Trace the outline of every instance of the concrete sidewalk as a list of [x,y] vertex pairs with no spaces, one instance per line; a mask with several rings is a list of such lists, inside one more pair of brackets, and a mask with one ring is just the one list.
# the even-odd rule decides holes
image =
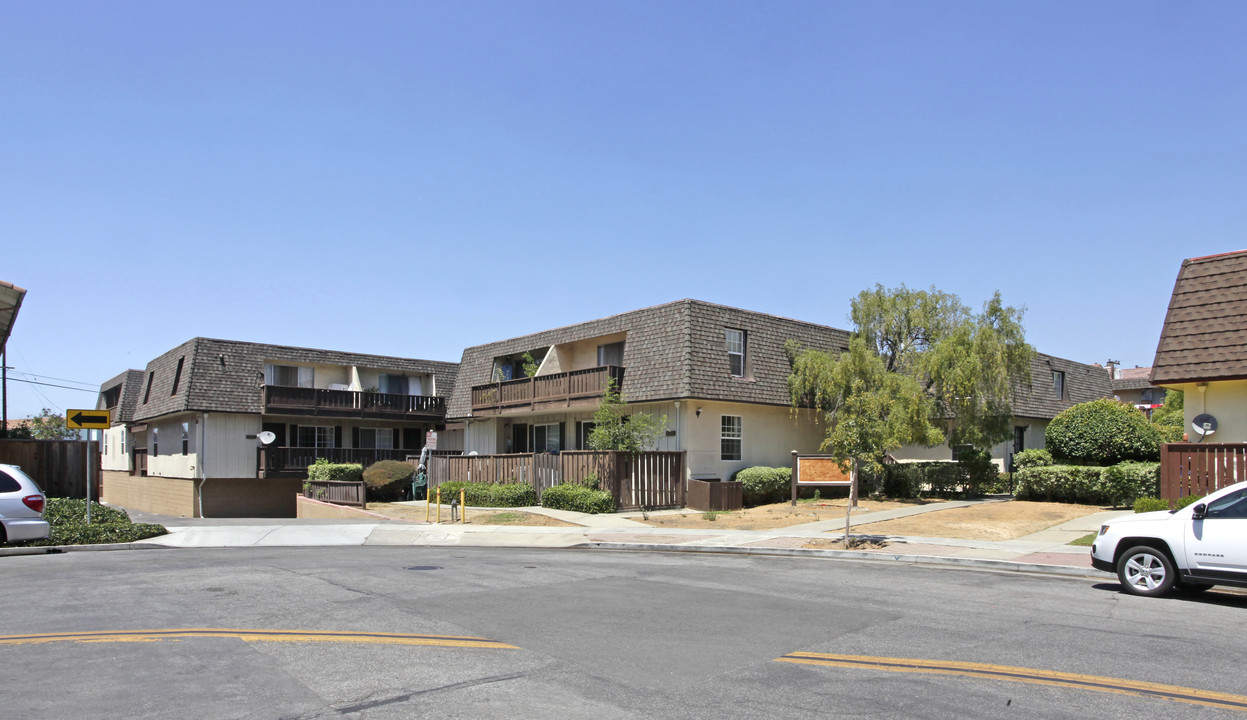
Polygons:
[[[1090,565],[1089,548],[1067,545],[1071,541],[1097,530],[1101,524],[1131,511],[1091,514],[1016,540],[997,541],[895,536],[869,536],[886,544],[882,549],[838,550],[833,545],[843,539],[844,519],[822,521],[768,530],[725,530],[654,528],[623,514],[593,515],[536,507],[516,509],[578,524],[574,527],[513,526],[413,522],[364,518],[356,520],[225,520],[140,517],[145,522],[163,522],[171,534],[141,541],[135,545],[174,547],[203,547],[428,546],[559,548],[579,547],[626,550],[816,556],[922,564],[975,565],[1008,570],[1090,576],[1100,576]],[[851,526],[999,500],[997,499],[933,503],[909,508],[853,514]],[[469,508],[469,517],[480,512],[498,512],[498,508]],[[806,547],[815,539],[819,547]],[[409,504],[423,508],[422,501]]]

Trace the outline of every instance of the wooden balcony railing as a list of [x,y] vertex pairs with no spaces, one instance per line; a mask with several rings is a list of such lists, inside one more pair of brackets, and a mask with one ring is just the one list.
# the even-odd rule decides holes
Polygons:
[[508,410],[516,410],[563,407],[592,402],[602,397],[610,381],[614,381],[617,391],[622,387],[624,368],[616,366],[603,366],[586,369],[472,386],[472,409],[474,413],[493,414]]
[[321,415],[343,417],[402,417],[441,418],[445,415],[445,398],[430,396],[418,396],[372,392],[279,386],[268,385],[263,388],[264,413],[285,413]]
[[258,476],[263,478],[286,477],[307,477],[307,468],[319,458],[323,458],[333,463],[354,463],[362,465],[366,468],[381,460],[391,460],[404,461],[409,456],[418,456],[420,451],[416,449],[305,448],[301,447],[276,447],[271,446],[257,448],[258,454],[257,466]]

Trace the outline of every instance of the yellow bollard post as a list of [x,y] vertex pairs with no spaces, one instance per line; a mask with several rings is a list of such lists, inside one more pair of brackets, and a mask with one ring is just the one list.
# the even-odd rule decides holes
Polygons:
[[440,487],[437,489],[436,498],[437,504],[436,523],[440,524],[441,498],[441,492]]
[[462,524],[466,524],[466,513],[465,492],[465,488],[461,488],[460,493],[460,508],[461,518]]

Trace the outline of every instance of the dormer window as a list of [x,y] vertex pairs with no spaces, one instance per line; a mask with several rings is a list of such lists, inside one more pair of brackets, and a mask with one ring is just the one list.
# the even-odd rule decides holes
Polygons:
[[730,373],[734,377],[743,377],[745,372],[746,333],[742,330],[734,329],[726,329],[725,334]]
[[1062,371],[1053,371],[1053,386],[1055,397],[1060,400],[1064,400],[1066,398],[1065,393],[1065,373]]
[[597,346],[597,366],[617,366],[622,367],[623,363],[624,341]]

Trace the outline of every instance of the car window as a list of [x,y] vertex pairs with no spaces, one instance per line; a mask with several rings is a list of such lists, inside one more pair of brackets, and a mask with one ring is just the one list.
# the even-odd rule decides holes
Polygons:
[[0,470],[0,493],[16,492],[21,490],[21,485],[16,479],[3,470]]
[[1206,517],[1211,518],[1247,518],[1247,488],[1222,497],[1208,504],[1207,508]]

